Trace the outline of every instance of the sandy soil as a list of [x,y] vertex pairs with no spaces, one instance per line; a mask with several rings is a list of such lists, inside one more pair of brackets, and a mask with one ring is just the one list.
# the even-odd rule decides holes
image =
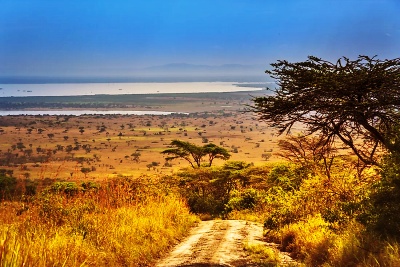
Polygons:
[[[190,267],[211,266],[215,267],[222,266],[230,266],[234,267],[245,266],[259,266],[250,259],[243,246],[243,242],[261,242],[268,246],[274,246],[274,244],[263,242],[262,232],[263,228],[261,224],[239,220],[214,220],[210,221],[201,221],[198,226],[194,228],[186,239],[175,247],[167,257],[161,260],[156,266],[159,267]],[[293,265],[295,262],[288,256],[282,253],[281,257],[283,265]]]

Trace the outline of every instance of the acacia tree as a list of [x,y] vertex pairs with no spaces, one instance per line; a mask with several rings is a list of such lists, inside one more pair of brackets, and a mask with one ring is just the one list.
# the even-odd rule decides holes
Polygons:
[[400,58],[389,60],[380,60],[373,57],[359,56],[357,60],[351,60],[345,57],[341,58],[335,63],[311,56],[305,62],[291,63],[285,60],[281,60],[276,63],[271,64],[272,69],[265,72],[277,81],[278,88],[272,91],[276,94],[253,98],[254,105],[249,108],[258,114],[259,119],[278,129],[280,134],[285,132],[289,133],[295,123],[301,123],[306,129],[306,134],[312,134],[317,133],[324,136],[326,145],[332,144],[338,139],[351,149],[364,164],[379,165],[377,151],[381,149],[391,152],[395,151],[397,146],[394,142],[397,127],[400,121]]
[[209,144],[202,146],[198,146],[189,142],[178,140],[173,140],[170,144],[173,148],[166,149],[160,153],[170,155],[172,155],[166,158],[167,161],[173,159],[180,158],[184,159],[190,163],[193,168],[200,167],[204,157],[208,155],[209,166],[211,166],[214,159],[218,158],[226,160],[230,158],[230,155],[226,149],[217,146],[213,144]]
[[305,168],[315,172],[317,168],[321,167],[326,175],[330,180],[330,171],[334,161],[337,156],[337,150],[334,146],[326,145],[326,141],[324,136],[315,136],[309,137],[302,135],[295,136],[290,135],[283,139],[278,141],[279,152],[277,155],[284,158],[296,163]]
[[210,143],[211,144],[204,145],[203,148],[205,154],[208,155],[209,161],[209,167],[211,167],[213,160],[217,158],[220,159],[227,160],[229,159],[231,155],[229,154],[227,150],[214,144]]

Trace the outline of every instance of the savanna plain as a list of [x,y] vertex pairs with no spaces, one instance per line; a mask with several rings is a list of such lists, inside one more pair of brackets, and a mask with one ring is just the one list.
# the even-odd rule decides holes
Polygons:
[[[152,110],[177,112],[169,115],[116,115],[48,116],[0,116],[0,266],[153,266],[187,235],[190,229],[202,220],[240,219],[264,224],[264,239],[277,245],[266,246],[262,243],[243,242],[242,246],[248,261],[236,266],[273,266],[290,265],[319,266],[400,266],[399,246],[396,240],[383,239],[369,231],[365,204],[373,190],[371,186],[380,179],[380,172],[373,168],[359,168],[356,159],[343,151],[334,155],[318,150],[317,137],[302,137],[301,142],[294,138],[301,133],[301,126],[292,129],[293,136],[278,136],[274,129],[268,127],[245,107],[252,104],[251,97],[263,95],[263,91],[253,92],[145,95],[137,96],[102,96],[41,98],[27,98],[3,99],[2,105],[10,108],[47,110],[57,108],[67,109]],[[202,156],[202,166],[193,168],[185,157],[169,160],[162,152],[172,147],[173,140],[179,140],[200,148],[213,143],[230,154],[228,161],[217,158],[211,163],[206,155]],[[297,261],[288,263],[279,256],[282,250]]]

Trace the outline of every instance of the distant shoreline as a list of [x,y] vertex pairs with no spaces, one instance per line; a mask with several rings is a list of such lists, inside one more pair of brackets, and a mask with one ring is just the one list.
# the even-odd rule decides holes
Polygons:
[[222,92],[177,93],[139,94],[96,95],[60,96],[31,96],[9,97],[0,97],[0,110],[7,111],[22,111],[75,110],[79,111],[83,110],[108,111],[153,111],[186,113],[212,111],[228,111],[244,109],[246,105],[250,104],[253,97],[261,96],[271,93],[265,90],[254,90],[254,88],[248,88],[248,91]]
[[176,112],[160,111],[156,111],[148,110],[150,111],[128,110],[89,110],[85,109],[81,110],[71,110],[65,109],[67,110],[14,110],[4,111],[0,110],[0,116],[70,116],[93,115],[139,115],[137,116],[144,115],[151,115],[162,116],[174,114],[188,115],[190,113]]
[[252,82],[243,83],[239,82],[190,82],[164,83],[154,82],[152,83],[60,83],[38,84],[0,84],[0,97],[24,97],[29,96],[33,97],[62,96],[82,96],[105,95],[128,95],[151,94],[163,94],[186,93],[220,93],[227,92],[250,91],[255,91],[264,89],[274,83]]

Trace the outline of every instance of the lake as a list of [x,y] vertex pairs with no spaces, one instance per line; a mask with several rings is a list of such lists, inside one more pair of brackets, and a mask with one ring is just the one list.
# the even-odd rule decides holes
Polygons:
[[191,82],[163,83],[150,82],[148,83],[69,83],[33,84],[0,84],[0,97],[39,96],[58,96],[89,95],[104,94],[108,95],[123,94],[141,94],[176,93],[189,93],[212,92],[223,92],[250,91],[261,90],[265,88],[266,84],[254,83],[213,82]]
[[66,116],[73,115],[71,116],[92,115],[168,115],[176,113],[183,114],[189,114],[187,113],[174,112],[156,111],[138,111],[116,110],[40,110],[42,111],[37,110],[33,111],[27,110],[16,110],[4,111],[0,110],[0,116],[6,116],[29,115],[33,116],[38,115],[43,115],[62,116]]

